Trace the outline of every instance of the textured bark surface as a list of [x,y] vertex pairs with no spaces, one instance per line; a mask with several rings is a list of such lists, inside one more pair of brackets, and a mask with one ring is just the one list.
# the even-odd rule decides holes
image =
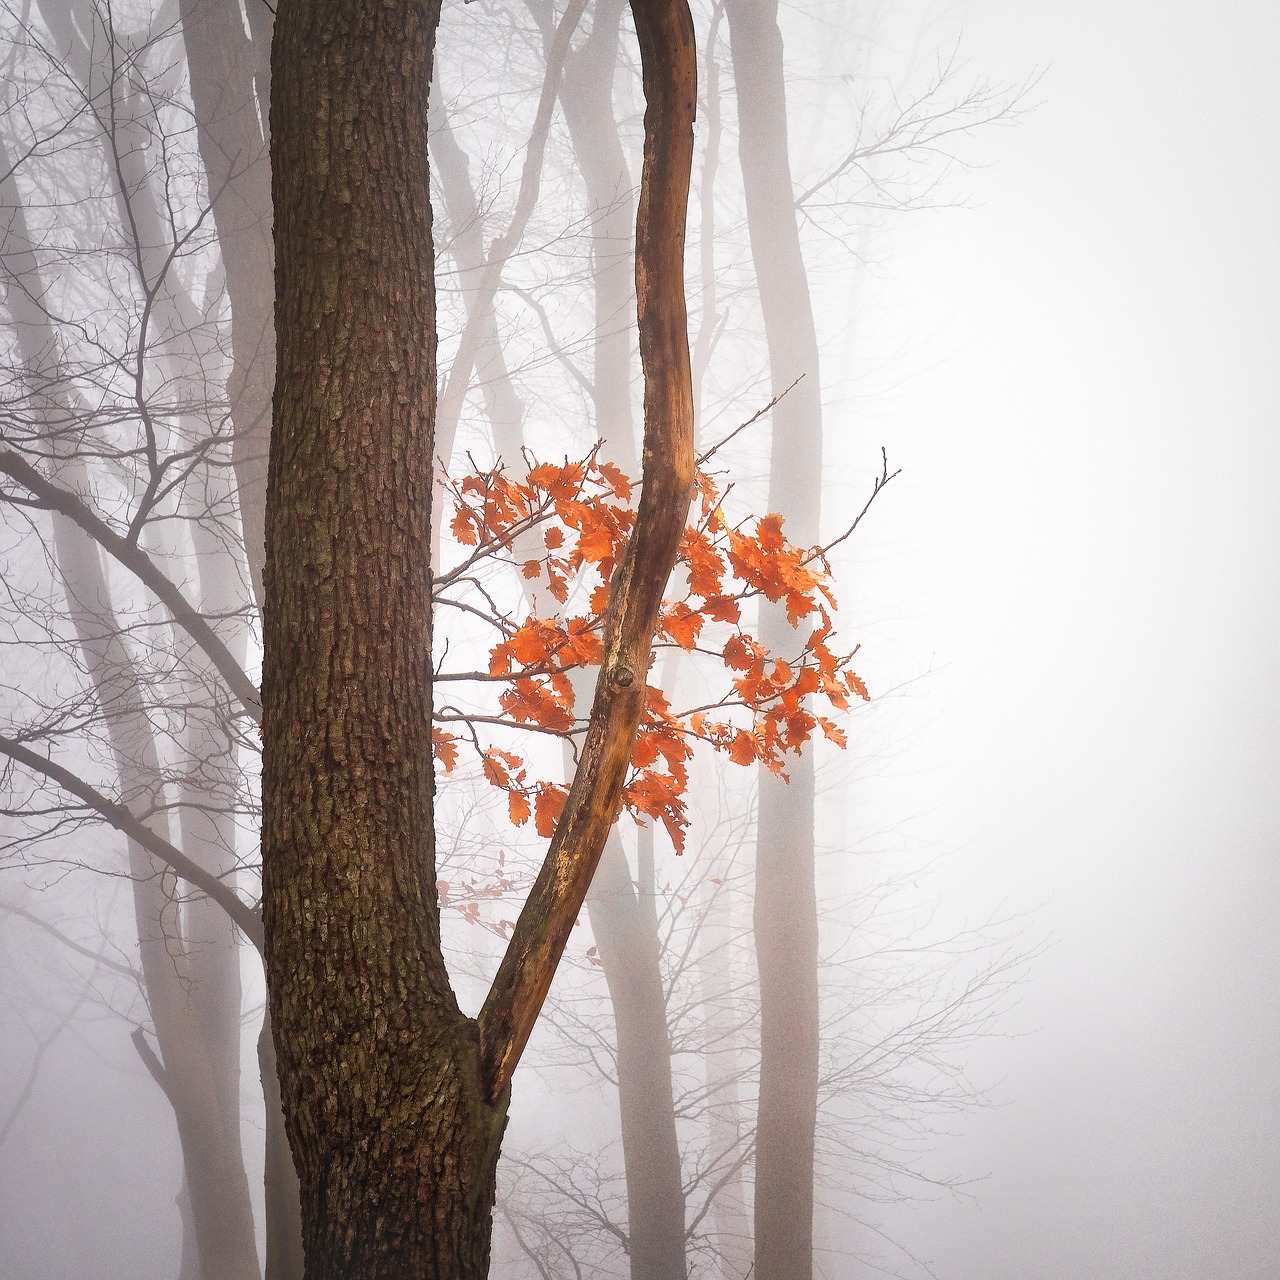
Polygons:
[[431,463],[435,387],[432,253],[426,160],[428,85],[439,3],[294,0],[278,9],[272,65],[273,196],[276,213],[278,379],[268,488],[264,698],[264,927],[283,1107],[300,1183],[308,1280],[460,1280],[487,1272],[495,1171],[510,1081],[614,817],[641,709],[652,633],[693,488],[692,418],[683,289],[683,232],[695,105],[692,27],[685,0],[635,0],[648,101],[645,181],[637,232],[641,346],[646,368],[646,462],[636,530],[614,585],[602,678],[580,768],[549,855],[482,1016],[484,1034],[458,1010],[440,952],[432,821],[430,594]]
[[652,638],[665,585],[674,562],[693,490],[694,472],[692,395],[684,286],[684,245],[696,102],[696,51],[687,0],[632,0],[646,96],[644,165],[636,230],[636,274],[639,339],[645,379],[645,439],[641,491],[635,527],[612,585],[604,633],[604,655],[580,762],[545,861],[517,923],[480,1018],[487,1074],[494,1096],[507,1086],[532,1029],[614,823],[644,701]]
[[432,817],[429,530],[435,377],[433,264],[427,172],[428,85],[439,4],[409,0],[371,6],[356,0],[297,1],[279,6],[272,60],[273,197],[276,213],[278,377],[268,493],[264,705],[264,906],[269,992],[286,1121],[301,1185],[302,1226],[308,1280],[459,1280],[487,1273],[494,1180],[506,1098],[493,1105],[480,1077],[478,1031],[457,1008],[440,953]]
[[[814,871],[814,776],[811,752],[789,766],[790,785],[760,769],[754,925],[761,989],[761,1068],[756,1159],[754,1280],[808,1280],[812,1276],[813,1158],[817,1100],[819,1033],[817,974],[818,937]],[[777,23],[778,0],[726,0],[739,120],[739,156],[743,173],[749,232],[769,352],[772,395],[779,395],[799,377],[804,379],[774,407],[769,509],[787,517],[789,536],[801,546],[818,543],[822,445],[821,393],[815,327],[796,220],[790,170],[782,39]],[[793,649],[796,637],[779,606],[762,610],[761,640],[774,652]]]

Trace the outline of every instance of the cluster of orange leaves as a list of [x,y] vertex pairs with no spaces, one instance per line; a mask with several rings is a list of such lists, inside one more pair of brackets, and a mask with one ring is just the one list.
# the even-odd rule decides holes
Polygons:
[[[663,604],[656,643],[700,655],[725,671],[724,694],[708,705],[677,712],[661,689],[650,684],[622,805],[636,817],[660,820],[680,852],[688,823],[684,799],[694,741],[701,740],[739,765],[759,764],[784,775],[785,758],[819,732],[843,748],[845,733],[816,706],[846,710],[851,696],[870,697],[847,656],[832,650],[834,600],[828,564],[820,549],[796,547],[785,537],[783,517],[773,514],[732,526],[725,520],[720,487],[710,474],[698,472],[697,492],[671,583],[680,593]],[[481,560],[507,560],[521,574],[534,607],[517,623],[470,599],[471,610],[484,612],[501,636],[476,680],[496,681],[505,724],[568,736],[578,728],[571,671],[599,664],[609,584],[634,521],[631,480],[594,454],[580,462],[536,463],[518,480],[500,466],[450,482],[454,511],[450,526],[455,541],[472,551],[441,582],[442,591],[464,581]],[[565,802],[564,786],[529,777],[525,759],[513,750],[482,745],[473,722],[470,737],[489,783],[507,793],[509,817],[518,826],[532,819],[539,834],[549,838]],[[758,597],[784,605],[801,649],[788,657],[771,653],[743,622],[744,605]],[[446,773],[456,767],[461,738],[437,724],[435,752]],[[561,608],[553,617],[536,611],[538,589],[544,588]]]

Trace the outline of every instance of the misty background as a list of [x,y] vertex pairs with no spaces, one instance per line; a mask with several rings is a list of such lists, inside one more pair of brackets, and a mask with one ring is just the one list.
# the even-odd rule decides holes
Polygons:
[[[874,220],[854,253],[867,267],[815,278],[828,422],[826,528],[832,535],[885,449],[898,476],[836,563],[844,632],[862,644],[858,669],[878,699],[850,724],[850,753],[832,759],[819,822],[823,882],[834,898],[894,879],[894,912],[938,941],[982,931],[992,952],[1026,957],[993,1027],[957,1053],[966,1075],[993,1105],[929,1117],[919,1167],[956,1188],[915,1186],[911,1200],[866,1205],[856,1179],[826,1178],[815,1229],[822,1275],[935,1274],[944,1280],[1273,1277],[1280,1257],[1279,870],[1280,719],[1277,491],[1280,486],[1280,254],[1274,233],[1280,100],[1273,71],[1280,12],[1256,3],[1022,5],[971,0],[943,11],[905,3],[876,16],[874,63],[893,68],[958,52],[966,74],[1009,86],[1034,81],[1015,124],[978,131],[939,190],[939,207]],[[92,998],[102,972],[70,963],[63,944],[22,915],[0,917],[0,1125],[0,1273],[23,1278],[175,1274],[179,1161],[171,1116],[116,1018]],[[840,5],[783,8],[796,167],[804,154],[806,85],[820,74]],[[60,923],[48,903],[79,901],[56,869],[31,879],[6,869],[0,887],[7,904]],[[538,1092],[556,1081],[552,1070],[520,1080],[512,1128],[559,1130],[579,1108]],[[59,856],[89,860],[114,837],[95,829]],[[122,880],[93,893],[104,917],[129,891]],[[439,46],[447,83],[450,34],[467,15],[452,5]],[[607,1131],[605,1104],[579,1122]],[[246,1046],[246,1095],[256,1080]]]

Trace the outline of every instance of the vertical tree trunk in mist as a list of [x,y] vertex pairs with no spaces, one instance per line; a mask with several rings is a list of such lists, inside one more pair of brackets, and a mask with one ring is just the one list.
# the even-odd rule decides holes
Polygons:
[[[483,275],[486,261],[483,218],[470,176],[470,161],[457,140],[437,82],[433,81],[431,92],[431,126],[430,153],[440,185],[449,224],[449,245],[456,264],[460,289],[464,292],[469,323],[476,323],[480,331],[480,343],[474,366],[474,378],[480,387],[493,437],[495,452],[508,466],[516,466],[524,445],[524,420],[526,407],[514,385],[500,340],[492,298],[477,299],[473,296]],[[432,545],[437,545],[439,520],[437,512]],[[473,317],[471,308],[484,305],[484,313]]]
[[[761,1073],[757,1135],[755,1211],[755,1280],[809,1280],[812,1274],[813,1161],[818,1071],[817,921],[814,856],[814,771],[811,751],[789,765],[790,785],[760,769],[755,908],[755,934],[761,989]],[[786,516],[789,536],[800,545],[817,544],[822,460],[821,396],[815,328],[796,220],[790,170],[782,39],[777,23],[778,0],[726,0],[739,120],[739,147],[753,260],[758,280],[774,396],[804,376],[772,411],[773,439],[768,507]],[[762,640],[774,653],[794,648],[797,637],[780,606],[762,606]]]
[[491,1103],[481,1072],[477,1025],[458,1010],[440,951],[434,860],[429,558],[435,368],[433,254],[427,172],[427,98],[440,1],[285,0],[278,8],[272,63],[273,198],[276,215],[278,376],[268,493],[264,707],[264,912],[268,981],[285,1116],[299,1177],[308,1280],[467,1280],[487,1274],[495,1174],[507,1098]]
[[267,461],[275,367],[275,349],[271,195],[268,138],[262,132],[267,120],[266,50],[270,40],[270,8],[261,0],[252,0],[244,7],[251,17],[251,36],[246,34],[238,0],[179,0],[200,155],[204,163],[232,313],[232,370],[228,390],[234,434],[232,456],[239,497],[246,555],[257,602],[263,601],[264,528]]
[[618,61],[620,26],[626,0],[595,0],[590,35],[568,60],[561,98],[574,149],[574,157],[584,182],[590,217],[595,318],[592,386],[597,435],[605,442],[605,453],[629,475],[636,475],[637,457],[631,398],[633,312],[635,303],[630,243],[635,207],[632,179],[619,134],[613,100],[614,75]]
[[648,872],[635,885],[616,829],[611,835],[588,898],[589,916],[609,991],[616,1030],[619,1105],[628,1206],[628,1238],[631,1280],[681,1280],[689,1274],[685,1254],[685,1201],[675,1119],[667,1009],[659,960],[660,948],[652,872],[652,828],[640,832],[641,843],[649,841]]

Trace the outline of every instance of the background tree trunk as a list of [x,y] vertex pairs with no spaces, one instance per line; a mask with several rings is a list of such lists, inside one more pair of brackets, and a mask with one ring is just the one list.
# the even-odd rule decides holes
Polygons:
[[[819,1029],[814,841],[814,768],[811,750],[788,766],[789,784],[760,768],[755,907],[755,936],[761,988],[761,1069],[756,1161],[754,1280],[808,1280],[812,1276],[813,1160],[817,1105]],[[818,544],[822,463],[821,389],[815,327],[795,213],[790,171],[782,39],[777,23],[777,0],[726,0],[739,122],[739,148],[752,250],[769,353],[772,395],[778,396],[799,377],[804,377],[772,410],[773,437],[768,508],[786,516],[789,538],[803,547]],[[761,638],[773,653],[795,647],[796,635],[780,606],[763,606]]]
[[589,916],[608,986],[617,1038],[618,1097],[627,1193],[631,1280],[682,1280],[688,1273],[685,1251],[685,1204],[680,1156],[675,1123],[670,1040],[662,976],[652,868],[652,827],[639,831],[641,879],[635,884],[617,831],[612,832],[588,897]]
[[267,56],[271,36],[270,5],[254,0],[244,7],[251,16],[247,35],[237,0],[179,0],[201,159],[204,163],[232,313],[232,373],[227,385],[234,433],[232,452],[248,566],[257,603],[263,602],[264,528],[268,445],[270,437],[275,354],[271,187],[268,137],[263,132],[268,113]]
[[[241,1151],[239,1120],[239,974],[233,928],[219,907],[189,904],[186,922],[176,898],[176,878],[132,839],[128,851],[144,986],[161,1055],[135,1039],[147,1065],[172,1106],[183,1155],[184,1180],[178,1203],[183,1212],[183,1258],[198,1257],[202,1280],[257,1280],[259,1273],[250,1194]],[[53,513],[54,553],[83,660],[106,724],[121,796],[126,807],[160,811],[147,824],[168,838],[160,763],[135,664],[120,634],[98,548],[68,517]],[[5,266],[19,358],[36,393],[58,421],[75,421],[76,407],[65,393],[59,341],[43,303],[45,295],[17,185],[4,146],[0,142],[0,198],[7,210]],[[57,481],[72,493],[90,492],[86,464],[51,435]],[[191,923],[208,950],[193,963],[189,950]],[[220,917],[214,938],[200,927],[211,918],[205,907]],[[234,984],[228,991],[227,954],[237,962]],[[202,844],[190,853],[198,861],[211,850]],[[140,194],[140,214],[148,207]]]

